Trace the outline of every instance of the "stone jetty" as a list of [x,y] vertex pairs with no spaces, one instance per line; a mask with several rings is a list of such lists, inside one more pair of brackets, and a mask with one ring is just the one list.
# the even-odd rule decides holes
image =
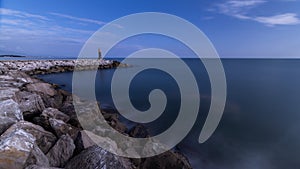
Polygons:
[[111,60],[97,59],[78,59],[76,60],[30,60],[22,61],[24,60],[12,61],[1,61],[0,63],[0,67],[5,67],[9,69],[10,70],[18,70],[26,73],[30,75],[39,74],[59,73],[61,72],[74,71],[74,69],[79,70],[85,70],[104,69],[108,69],[118,67],[128,67],[128,65],[124,64],[119,63],[121,62]]
[[[73,169],[97,168],[102,169],[157,169],[161,168],[168,169],[190,169],[191,167],[187,159],[181,153],[173,151],[168,151],[161,155],[149,158],[137,159],[131,159],[117,156],[103,149],[95,144],[87,135],[78,121],[73,104],[73,96],[69,93],[60,89],[55,85],[44,82],[30,75],[37,74],[54,73],[74,70],[74,66],[77,61],[71,60],[40,60],[38,61],[0,61],[0,169],[58,169],[60,168]],[[102,113],[107,122],[115,129],[123,134],[133,137],[149,137],[147,129],[138,124],[130,129],[120,122],[117,112],[103,109]],[[109,61],[97,61],[102,62],[98,68],[110,68],[118,66],[119,62]],[[83,70],[95,68],[90,61],[82,60],[78,62]],[[154,147],[145,147],[146,151],[153,151]],[[86,111],[87,116],[91,110],[89,107]],[[117,143],[113,143],[114,146],[124,146]]]

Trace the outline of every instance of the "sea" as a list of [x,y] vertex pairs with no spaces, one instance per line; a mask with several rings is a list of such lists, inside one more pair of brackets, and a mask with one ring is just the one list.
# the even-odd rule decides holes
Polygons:
[[[294,59],[221,59],[225,73],[227,88],[227,97],[224,112],[221,120],[217,128],[211,137],[205,143],[199,143],[198,138],[208,113],[211,103],[211,86],[209,76],[201,60],[197,59],[182,59],[188,66],[192,72],[198,85],[199,93],[195,92],[194,95],[200,95],[201,102],[196,122],[187,136],[175,147],[187,156],[194,169],[300,169],[300,95],[300,60]],[[155,135],[164,132],[167,128],[171,126],[176,119],[180,106],[180,91],[175,79],[171,76],[163,71],[156,69],[150,69],[139,72],[131,82],[129,92],[131,101],[135,108],[139,110],[144,111],[150,108],[150,104],[148,98],[151,90],[160,89],[164,92],[168,100],[165,111],[159,118],[151,122],[143,124],[148,128],[151,135]],[[104,70],[98,70],[95,82],[96,89],[95,91],[97,99],[103,107],[115,109],[111,91],[111,81],[116,69],[106,69]],[[39,75],[38,77],[46,81],[60,85],[62,89],[72,92],[72,72],[66,72],[57,74]],[[121,119],[130,129],[135,123],[121,116]],[[83,71],[82,76],[93,73],[90,71]],[[125,71],[132,68],[121,68]]]

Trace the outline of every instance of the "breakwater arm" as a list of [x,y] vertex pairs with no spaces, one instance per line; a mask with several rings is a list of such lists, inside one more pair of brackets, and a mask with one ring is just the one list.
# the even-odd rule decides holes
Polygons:
[[[141,159],[131,159],[117,156],[105,150],[98,146],[93,142],[82,128],[78,120],[73,104],[73,100],[75,96],[58,88],[52,84],[46,83],[32,76],[32,74],[53,73],[68,71],[73,70],[76,63],[74,60],[50,60],[44,61],[39,60],[37,61],[1,61],[0,66],[0,168],[24,169],[36,169],[40,168],[49,169],[56,167],[68,169],[97,168],[143,169],[162,168],[178,168],[190,169],[191,167],[188,161],[180,152],[168,151],[163,154],[154,157]],[[101,110],[106,121],[116,130],[125,135],[133,137],[149,137],[146,129],[139,125],[137,125],[130,129],[121,123],[116,113],[112,113]],[[102,67],[96,62],[94,66],[91,61],[80,61],[82,70],[94,69],[96,64],[96,69],[107,68],[112,68],[117,66],[113,61],[109,61],[101,63]],[[122,144],[118,144],[111,140],[110,144],[113,146],[122,147],[126,146],[130,150],[130,145]],[[84,111],[88,118],[93,118],[89,116],[92,107],[87,107]],[[145,151],[154,151],[157,147],[144,147]],[[103,130],[101,127],[96,130]]]

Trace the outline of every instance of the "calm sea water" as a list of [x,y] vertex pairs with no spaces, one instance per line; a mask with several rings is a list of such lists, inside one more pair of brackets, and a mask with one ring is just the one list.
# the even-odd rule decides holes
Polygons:
[[[224,114],[220,123],[217,129],[211,138],[203,144],[199,144],[197,141],[208,111],[210,104],[210,82],[206,71],[201,62],[195,59],[184,59],[191,69],[196,77],[201,95],[201,104],[199,114],[196,123],[191,131],[185,139],[177,146],[183,153],[187,155],[194,168],[201,169],[299,169],[300,165],[300,133],[300,60],[242,59],[226,59],[222,60],[226,75],[227,83],[227,101]],[[153,135],[162,132],[172,124],[176,118],[180,103],[180,97],[179,90],[173,78],[161,71],[152,69],[144,72],[137,75],[132,82],[130,88],[130,97],[133,104],[137,109],[146,110],[149,108],[148,95],[151,90],[158,88],[162,89],[166,93],[168,100],[166,109],[162,116],[153,122],[146,124]],[[105,106],[114,106],[109,89],[114,69],[98,71],[95,83],[97,87],[96,92],[97,99]],[[72,73],[62,73],[38,76],[46,81],[61,85],[63,89],[71,92],[72,88]],[[89,75],[92,72],[84,71],[81,76]],[[121,119],[130,126],[132,123],[123,118]]]

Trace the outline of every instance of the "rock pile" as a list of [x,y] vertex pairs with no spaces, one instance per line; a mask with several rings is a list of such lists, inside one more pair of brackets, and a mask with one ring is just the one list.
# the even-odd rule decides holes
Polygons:
[[[142,159],[130,159],[117,156],[97,146],[82,129],[76,115],[72,102],[72,95],[59,89],[54,85],[43,82],[21,71],[29,70],[29,66],[26,61],[23,63],[25,67],[21,69],[19,62],[0,62],[0,163],[0,169],[56,169],[60,168],[73,169],[97,168],[106,169],[130,169],[181,168],[191,169],[191,167],[187,159],[179,153],[169,151],[161,155],[155,157]],[[146,130],[143,126],[139,125],[129,130],[126,126],[119,121],[117,114],[102,112],[108,123],[118,131],[133,137],[147,137],[149,136]],[[53,63],[59,65],[62,61],[58,61]],[[33,65],[32,71],[36,69]],[[37,61],[37,65],[41,64]],[[4,66],[9,64],[11,66]]]
[[[56,73],[69,71],[73,71],[74,69],[79,70],[105,69],[112,68],[119,66],[127,67],[126,66],[128,65],[122,64],[119,63],[121,62],[109,60],[100,59],[102,60],[94,59],[78,59],[76,60],[36,60],[32,61],[28,60],[10,61],[1,61],[0,63],[0,67],[5,67],[11,70],[18,70],[24,72],[31,75],[38,74],[43,74]],[[2,72],[0,68],[0,73]]]

